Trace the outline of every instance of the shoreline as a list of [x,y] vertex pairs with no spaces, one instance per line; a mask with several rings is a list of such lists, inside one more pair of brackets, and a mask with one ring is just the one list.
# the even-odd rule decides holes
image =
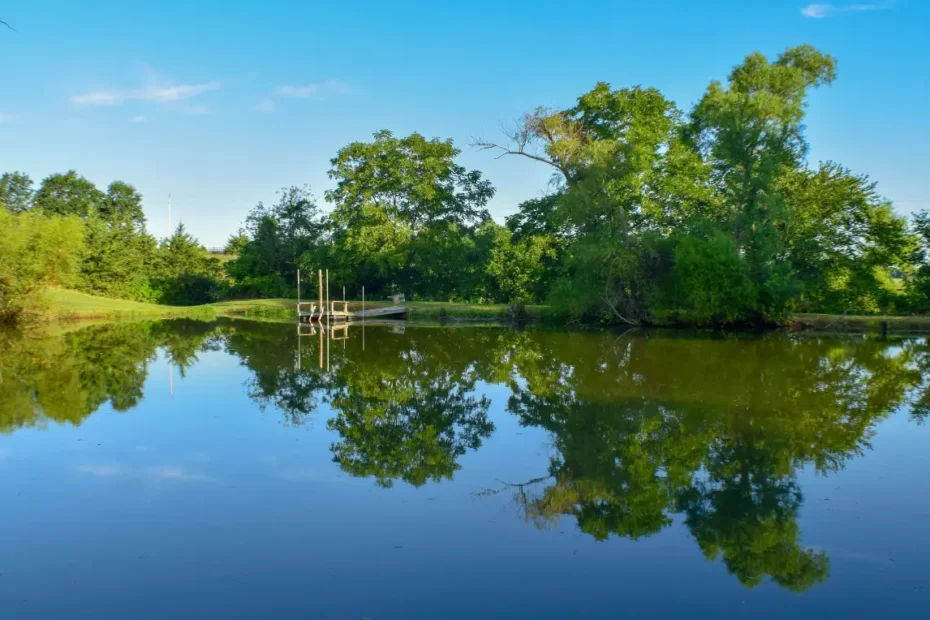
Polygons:
[[[229,317],[261,320],[288,321],[295,320],[296,299],[264,299],[228,301],[198,306],[168,306],[100,297],[61,289],[52,289],[44,295],[44,309],[35,312],[30,316],[32,325],[42,325],[91,321],[112,321],[148,319]],[[467,324],[471,323],[512,322],[562,324],[568,323],[554,315],[549,307],[540,305],[526,305],[518,321],[514,321],[507,304],[474,304],[454,302],[401,302],[408,310],[408,321],[414,325],[418,322]],[[798,313],[772,329],[794,332],[819,331],[849,333],[930,333],[930,316],[841,315]],[[397,304],[389,301],[369,301],[364,305],[368,309]],[[644,329],[696,329],[688,327],[662,326],[643,326]],[[350,310],[361,310],[361,301],[348,301]],[[730,329],[727,331],[755,331],[740,329]]]

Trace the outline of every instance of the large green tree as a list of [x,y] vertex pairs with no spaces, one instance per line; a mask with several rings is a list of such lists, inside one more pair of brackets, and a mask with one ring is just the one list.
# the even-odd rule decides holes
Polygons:
[[144,230],[146,220],[144,214],[142,206],[142,195],[130,184],[120,181],[114,181],[108,186],[106,194],[100,205],[100,216],[107,220],[124,223],[132,223],[139,231]]
[[0,205],[15,214],[25,212],[32,208],[34,191],[33,188],[33,182],[29,176],[17,171],[4,173],[0,178]]
[[278,203],[269,208],[261,202],[249,213],[244,230],[230,242],[238,258],[227,266],[231,274],[237,281],[237,286],[242,293],[274,296],[292,295],[296,284],[297,271],[304,262],[318,268],[322,266],[321,249],[325,239],[324,221],[315,199],[308,186],[301,187],[293,186],[280,190]]
[[809,170],[803,121],[809,92],[836,79],[836,60],[806,44],[788,49],[772,61],[760,53],[749,54],[724,83],[715,81],[686,118],[657,89],[638,87],[613,90],[605,82],[579,97],[575,106],[564,110],[539,109],[526,115],[505,144],[477,140],[477,146],[546,163],[555,170],[556,191],[546,199],[526,202],[512,219],[512,229],[556,238],[562,277],[549,277],[551,301],[566,314],[630,323],[668,323],[713,324],[780,319],[799,303],[806,309],[873,312],[898,310],[907,302],[903,292],[917,243],[905,224],[877,194],[873,183],[831,162]]
[[718,222],[731,233],[737,250],[747,263],[754,283],[758,286],[760,309],[779,314],[787,309],[796,290],[792,285],[790,264],[784,258],[784,230],[790,216],[782,185],[783,179],[804,165],[808,148],[803,133],[806,98],[810,89],[831,83],[836,77],[836,59],[807,45],[787,49],[772,62],[760,53],[749,54],[730,74],[726,85],[714,80],[690,115],[689,136],[698,150],[713,168],[715,188],[723,196],[722,207],[715,214]]
[[105,195],[92,182],[81,176],[74,169],[62,174],[54,174],[44,178],[34,197],[34,206],[49,215],[76,215],[83,218],[94,216],[100,212],[104,204]]
[[364,284],[375,291],[401,289],[427,297],[440,298],[468,294],[453,287],[469,246],[461,241],[471,234],[473,226],[489,217],[485,208],[495,190],[479,171],[469,171],[454,161],[459,152],[450,140],[428,139],[417,133],[399,139],[388,131],[379,131],[372,142],[355,142],[341,149],[333,160],[329,175],[338,185],[325,196],[334,206],[332,217],[334,249],[332,255],[339,263],[341,280],[357,286]]
[[207,303],[217,300],[219,293],[219,261],[208,253],[206,249],[188,231],[181,222],[172,236],[162,241],[157,250],[153,272],[153,286],[156,298],[163,303],[182,305],[191,305]]

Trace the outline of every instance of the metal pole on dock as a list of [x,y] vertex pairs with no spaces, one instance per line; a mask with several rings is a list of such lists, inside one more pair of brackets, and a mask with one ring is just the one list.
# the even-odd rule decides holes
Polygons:
[[329,289],[328,268],[326,271],[326,298],[327,324],[329,324],[330,318],[330,310],[331,310]]
[[300,314],[300,271],[298,267],[297,272],[297,316],[298,322],[299,324],[301,319]]
[[319,304],[318,309],[318,322],[322,322],[323,304],[323,281],[322,270],[318,270],[318,300]]

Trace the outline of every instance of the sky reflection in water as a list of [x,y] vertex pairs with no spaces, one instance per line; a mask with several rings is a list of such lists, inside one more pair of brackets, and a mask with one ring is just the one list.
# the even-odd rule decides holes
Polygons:
[[348,340],[325,341],[318,331],[298,338],[293,324],[180,321],[100,325],[51,334],[0,334],[0,590],[3,617],[446,618],[509,618],[916,616],[930,603],[930,496],[922,490],[930,459],[927,424],[930,348],[923,339],[785,335],[714,337],[668,332],[577,332],[489,327],[429,328],[349,327]]

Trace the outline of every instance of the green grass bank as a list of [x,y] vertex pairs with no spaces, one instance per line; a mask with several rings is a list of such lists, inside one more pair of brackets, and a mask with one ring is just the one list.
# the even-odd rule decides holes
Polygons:
[[[169,306],[100,297],[65,289],[50,289],[44,293],[41,308],[35,312],[32,318],[44,323],[62,321],[107,320],[191,316],[235,316],[271,320],[294,320],[296,300],[286,299],[262,299],[229,301],[197,306]],[[796,314],[785,324],[788,329],[800,331],[811,330],[858,332],[879,332],[885,329],[890,332],[930,332],[930,316],[863,316],[815,314]],[[408,318],[413,321],[502,321],[511,318],[506,304],[476,304],[441,302],[406,302],[401,304],[408,309]],[[550,307],[540,305],[525,306],[525,318],[532,320],[557,320]],[[398,304],[387,301],[367,301],[365,307],[370,309]],[[349,310],[361,310],[361,301],[351,301]]]

